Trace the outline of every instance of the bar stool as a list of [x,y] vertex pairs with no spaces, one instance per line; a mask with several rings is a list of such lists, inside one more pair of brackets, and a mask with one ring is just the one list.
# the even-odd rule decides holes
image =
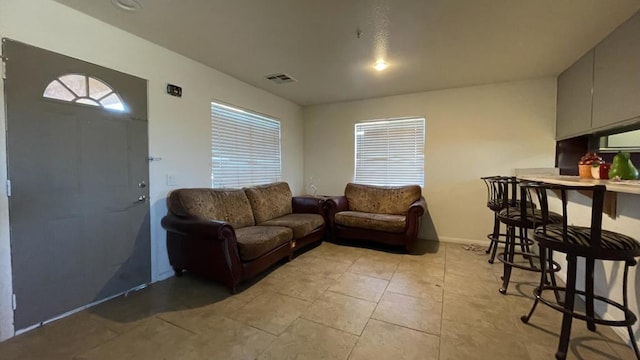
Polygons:
[[[511,204],[512,200],[508,200],[507,204],[503,204],[503,196],[504,188],[499,180],[508,179],[508,177],[502,176],[490,176],[481,178],[484,182],[487,188],[487,206],[494,214],[493,231],[486,236],[490,240],[490,244],[486,251],[487,254],[492,253],[488,261],[489,263],[493,264],[495,259],[498,246],[499,243],[505,243],[505,240],[500,240],[506,238],[506,233],[500,233],[500,222],[498,218],[498,212],[508,206],[515,206],[515,203]],[[511,192],[515,192],[515,185]]]
[[[573,317],[587,322],[587,328],[594,332],[597,324],[612,326],[623,326],[627,328],[636,357],[640,360],[640,353],[631,327],[637,320],[636,315],[629,309],[627,296],[629,267],[636,265],[636,257],[640,256],[640,242],[628,236],[602,229],[602,217],[604,198],[606,187],[601,185],[591,186],[569,186],[545,184],[527,184],[522,186],[530,193],[534,193],[540,203],[543,219],[547,219],[550,213],[548,207],[547,190],[558,191],[562,204],[562,222],[558,224],[543,222],[541,226],[536,228],[534,237],[541,248],[564,253],[567,257],[567,278],[566,287],[549,286],[541,276],[540,285],[533,290],[535,299],[529,314],[521,317],[523,323],[528,323],[539,301],[564,314],[556,359],[566,359]],[[622,304],[603,296],[594,294],[594,266],[596,260],[624,261],[624,266]],[[567,193],[571,190],[577,190],[592,196],[590,227],[568,225],[567,206]],[[594,305],[595,300],[606,303],[624,312],[624,320],[607,320],[595,318]],[[578,257],[585,258],[585,291],[576,290],[576,280]],[[564,304],[560,304],[543,297],[543,293],[548,290],[565,292]],[[585,296],[586,314],[574,311],[575,294]],[[541,251],[542,274],[545,270],[544,251]]]
[[[554,273],[560,270],[560,265],[553,260],[553,256],[551,252],[544,257],[534,253],[529,249],[534,243],[528,236],[528,230],[532,230],[541,224],[562,223],[561,215],[547,211],[546,218],[537,208],[525,188],[520,187],[520,199],[516,199],[517,191],[512,191],[513,198],[509,200],[509,188],[516,187],[520,182],[515,178],[507,178],[496,181],[503,187],[503,204],[509,204],[498,212],[497,218],[501,223],[505,224],[507,228],[504,252],[498,254],[498,260],[503,263],[504,268],[502,278],[503,282],[499,292],[506,295],[513,267],[528,271],[542,272],[544,278],[551,282],[555,287],[556,283]],[[534,263],[533,258],[548,262],[544,269]],[[529,262],[525,265],[516,262],[516,255],[521,256]],[[521,250],[516,252],[516,246],[520,246]],[[558,299],[559,294],[555,294]]]

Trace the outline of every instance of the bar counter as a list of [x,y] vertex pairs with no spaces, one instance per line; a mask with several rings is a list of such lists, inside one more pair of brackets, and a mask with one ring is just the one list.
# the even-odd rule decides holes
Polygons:
[[621,193],[640,194],[640,180],[622,180],[618,181],[608,180],[584,179],[578,176],[558,175],[522,175],[517,177],[524,180],[547,182],[545,183],[574,186],[578,186],[582,185],[586,186],[601,185],[606,185],[607,191]]
[[543,182],[551,184],[574,186],[582,186],[605,185],[607,189],[605,196],[604,211],[611,218],[615,219],[618,214],[617,204],[618,200],[618,194],[633,194],[640,195],[640,180],[621,180],[617,181],[611,180],[607,180],[585,179],[578,176],[558,175],[540,175],[533,174],[529,175],[522,175],[518,176],[519,179],[533,181]]

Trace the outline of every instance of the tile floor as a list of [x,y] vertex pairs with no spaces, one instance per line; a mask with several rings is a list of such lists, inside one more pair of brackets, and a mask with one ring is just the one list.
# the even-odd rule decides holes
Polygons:
[[[502,264],[489,265],[484,251],[457,244],[427,243],[425,255],[403,255],[384,249],[368,249],[325,242],[287,263],[281,264],[232,297],[225,289],[211,282],[184,274],[182,278],[173,278],[49,324],[0,344],[0,359],[119,359],[261,359],[441,359],[552,359],[556,349],[561,319],[558,313],[541,304],[528,326],[518,319],[530,309],[532,289],[537,281],[536,274],[515,270],[507,296],[498,293]],[[596,333],[589,332],[583,322],[575,320],[568,359],[634,359],[633,353],[610,328],[600,326]]]

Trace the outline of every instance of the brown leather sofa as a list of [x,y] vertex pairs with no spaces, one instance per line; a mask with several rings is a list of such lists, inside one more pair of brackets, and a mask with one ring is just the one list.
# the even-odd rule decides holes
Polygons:
[[345,195],[327,199],[324,204],[328,226],[332,237],[336,238],[366,240],[395,245],[402,245],[408,252],[413,249],[417,236],[420,224],[420,220],[426,208],[426,204],[419,185],[388,187],[348,183],[345,189]]
[[162,220],[162,225],[167,231],[167,245],[170,264],[178,277],[185,270],[209,277],[227,286],[234,294],[239,283],[253,277],[284,258],[290,259],[295,250],[313,242],[323,241],[325,231],[325,224],[323,216],[322,200],[311,197],[293,197],[287,183],[280,182],[242,189],[181,189],[173,191],[168,198],[168,213]]

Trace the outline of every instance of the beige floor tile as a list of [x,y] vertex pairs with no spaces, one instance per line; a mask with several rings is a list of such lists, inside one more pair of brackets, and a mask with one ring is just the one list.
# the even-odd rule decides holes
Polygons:
[[423,360],[434,359],[438,359],[439,349],[439,337],[410,329],[372,319],[369,322],[354,349],[350,357],[351,360],[368,360],[372,359],[381,360],[387,359],[391,360],[418,359]]
[[357,335],[360,335],[376,306],[376,303],[332,292],[333,291],[327,291],[318,299],[314,303],[301,317],[341,330]]
[[243,306],[247,304],[246,303],[234,297],[230,297],[226,299],[209,305],[202,306],[197,308],[168,312],[160,314],[157,317],[180,327],[186,329],[195,333],[199,333],[207,330],[210,322],[225,314],[229,314]]
[[280,335],[276,341],[261,355],[257,359],[262,360],[311,359],[323,359],[332,360],[347,359],[349,354],[357,340],[357,336],[350,334],[304,319],[297,319],[287,331]]
[[139,324],[161,313],[200,307],[216,303],[223,302],[231,296],[227,289],[205,279],[197,278],[186,274],[180,278],[172,278],[160,283],[153,284],[148,288],[136,292],[132,292],[125,296],[121,296],[112,300],[98,305],[87,310],[93,318],[102,322],[111,329],[119,333],[123,333],[130,330]]
[[423,277],[426,279],[438,279],[441,284],[444,279],[445,269],[445,262],[436,262],[413,260],[408,260],[404,259],[399,265],[397,269],[397,272],[409,274],[413,275],[417,277]]
[[[615,346],[616,340],[611,340],[598,333],[591,333],[587,334],[576,334],[571,337],[567,354],[567,359],[571,360],[578,359],[601,360],[607,360],[622,359],[629,360],[636,359],[632,351],[620,356],[611,346],[613,342]],[[546,334],[546,336],[534,336],[535,341],[526,341],[525,343],[531,359],[553,359],[557,350],[559,339],[557,335],[553,334]]]
[[193,336],[192,333],[156,318],[152,318],[138,324],[135,328],[117,337],[112,340],[75,357],[74,360],[90,360],[133,359],[137,360],[146,359],[178,359],[180,355],[180,345]]
[[[445,276],[445,281],[444,286],[447,292],[465,296],[470,296],[481,297],[487,299],[495,299],[499,297],[507,297],[498,292],[502,283],[496,279],[481,279],[468,276],[464,276],[456,274],[451,274],[447,273]],[[514,289],[510,287],[507,292],[512,294]]]
[[358,248],[349,246],[339,245],[334,244],[329,242],[323,242],[320,246],[313,250],[315,256],[327,258],[333,260],[345,262],[350,264],[354,262],[364,254],[363,249]]
[[328,287],[335,283],[335,280],[329,278],[307,274],[301,271],[299,267],[293,266],[283,266],[275,271],[267,277],[261,281],[260,285],[263,286],[271,291],[308,301],[313,301],[319,297]]
[[307,256],[303,258],[297,258],[291,261],[289,265],[296,267],[298,272],[299,271],[306,274],[324,277],[336,280],[350,267],[349,263],[325,257],[313,256]]
[[336,283],[329,288],[329,290],[339,293],[370,301],[377,302],[382,296],[389,282],[385,280],[368,276],[347,272],[338,279]]
[[268,347],[276,338],[276,336],[231,319],[219,316],[204,320],[198,327],[199,333],[178,344],[179,349],[176,351],[180,356],[176,359],[185,360],[214,359],[254,359]]
[[438,301],[442,301],[443,293],[443,288],[442,283],[434,282],[425,278],[411,274],[396,272],[390,282],[387,291],[413,296],[432,299]]
[[477,360],[496,359],[517,359],[524,360],[533,359],[529,357],[525,343],[512,333],[512,327],[503,327],[471,326],[467,323],[458,322],[444,319],[442,323],[441,338],[440,360],[477,359]]
[[[185,273],[183,277],[165,280],[11,339],[0,344],[0,360],[137,359],[243,359],[332,358],[343,359],[351,354],[354,359],[412,358],[469,359],[551,359],[556,351],[562,318],[560,313],[540,304],[529,324],[522,323],[519,318],[528,312],[533,302],[532,290],[538,283],[538,274],[514,269],[507,296],[498,293],[503,264],[488,265],[486,254],[455,244],[429,243],[430,249],[420,254],[412,255],[324,242],[287,263],[276,266],[252,280],[242,284],[238,293],[233,295],[220,284]],[[588,331],[583,321],[574,320],[568,359],[635,359],[632,349],[609,327],[599,325],[596,333]],[[353,272],[347,268],[372,274],[389,264],[397,264],[390,281]],[[436,317],[441,303],[440,330],[429,328],[437,323],[423,314]]]
[[394,260],[379,258],[372,256],[363,256],[357,260],[349,267],[348,271],[350,272],[364,275],[379,278],[386,280],[390,280],[397,268],[399,263],[399,259],[394,259]]
[[94,319],[86,312],[80,312],[70,316],[45,325],[31,332],[18,336],[0,344],[0,359],[6,360],[17,359],[69,359],[72,355],[86,351],[116,337],[117,333],[108,328],[101,322]]
[[276,293],[271,293],[267,292],[257,297],[252,301],[230,314],[229,317],[243,323],[268,332],[275,335],[279,335],[304,312],[311,304],[311,302]]
[[371,318],[394,324],[425,332],[435,335],[439,335],[442,316],[442,302],[426,298],[418,298],[386,291],[375,310]]

